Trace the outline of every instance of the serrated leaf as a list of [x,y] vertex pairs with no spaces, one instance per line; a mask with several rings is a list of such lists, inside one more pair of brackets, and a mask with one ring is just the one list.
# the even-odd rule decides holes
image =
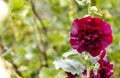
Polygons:
[[65,59],[59,58],[61,59],[58,59],[54,61],[54,66],[55,64],[56,69],[60,69],[60,68],[64,70],[65,72],[69,72],[73,74],[73,75],[82,73],[84,71],[85,67],[79,62],[75,60],[71,59]]
[[72,55],[79,54],[77,51],[78,50],[73,49],[69,51],[64,53],[62,56],[64,57],[68,57]]

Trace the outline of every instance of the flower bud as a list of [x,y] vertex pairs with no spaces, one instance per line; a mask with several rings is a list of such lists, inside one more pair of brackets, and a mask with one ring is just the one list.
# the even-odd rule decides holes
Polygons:
[[91,8],[90,6],[90,11],[94,13],[96,13],[98,10],[96,6],[92,6]]
[[91,0],[83,0],[81,1],[85,4],[90,4],[91,2]]

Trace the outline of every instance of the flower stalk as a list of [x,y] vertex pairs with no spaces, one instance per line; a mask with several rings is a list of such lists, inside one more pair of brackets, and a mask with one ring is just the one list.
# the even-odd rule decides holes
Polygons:
[[90,3],[88,5],[88,15],[91,15],[90,9],[91,5],[91,0],[90,1]]
[[90,78],[90,71],[91,69],[88,65],[87,70],[87,77],[85,78]]

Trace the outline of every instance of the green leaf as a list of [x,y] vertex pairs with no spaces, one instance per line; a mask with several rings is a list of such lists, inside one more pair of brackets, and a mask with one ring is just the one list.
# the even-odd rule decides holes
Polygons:
[[88,59],[92,64],[96,64],[98,62],[99,58],[99,56],[93,57],[91,55],[89,59]]
[[75,1],[81,6],[84,6],[85,5],[82,1],[78,0]]
[[91,3],[91,0],[76,0],[77,3],[81,6],[83,6]]
[[86,5],[91,3],[91,0],[82,0],[83,3],[86,4]]
[[64,53],[62,56],[65,57],[70,57],[68,56],[79,54],[77,51],[78,50],[73,49],[69,51]]
[[73,75],[82,73],[84,71],[85,67],[79,62],[75,60],[71,59],[65,59],[59,58],[61,59],[58,59],[54,61],[54,66],[55,64],[56,69],[60,69],[60,68],[64,70],[65,72],[69,72],[73,74]]
[[24,0],[13,0],[9,1],[11,2],[12,11],[13,10],[16,11],[14,10],[19,10],[23,9],[25,2],[24,4]]

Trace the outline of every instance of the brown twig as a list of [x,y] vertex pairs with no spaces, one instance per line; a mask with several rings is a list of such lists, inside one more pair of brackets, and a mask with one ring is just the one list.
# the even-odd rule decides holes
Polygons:
[[[34,18],[34,22],[35,22],[35,30],[36,31],[35,34],[39,34],[41,36],[39,39],[36,35],[36,44],[37,44],[37,48],[41,56],[42,55],[41,59],[40,59],[42,63],[42,60],[41,59],[43,59],[46,62],[46,66],[48,66],[48,64],[47,64],[47,60],[49,60],[47,59],[47,55],[46,55],[46,43],[43,41],[43,39],[42,39],[42,32],[41,32],[38,30],[38,25],[37,25],[37,22],[36,22],[37,20]],[[38,33],[37,31],[39,31]],[[43,57],[43,58],[42,58]]]
[[45,25],[42,20],[40,16],[38,14],[35,9],[35,6],[33,0],[30,0],[32,10],[34,14],[41,24],[43,28],[45,34],[47,30],[47,28],[45,26]]
[[[47,45],[47,41],[45,41],[42,39],[42,35],[44,35],[47,38],[47,40],[49,40],[47,35],[47,29],[44,23],[43,23],[43,21],[42,21],[41,17],[39,15],[36,11],[34,2],[33,2],[34,0],[30,0],[30,4],[31,4],[31,6],[34,16],[36,16],[34,17],[34,21],[36,25],[35,25],[35,27],[37,31],[40,31],[35,34],[39,34],[39,36],[41,36],[40,38],[40,42],[39,41],[37,42],[37,47],[41,56],[42,55],[43,58],[40,59],[40,60],[43,59],[42,61],[44,60],[45,61],[45,64],[43,64],[43,61],[42,64],[39,66],[39,68],[37,69],[37,74],[39,74],[40,73],[40,71],[42,69],[42,67],[48,67],[48,64],[47,61],[48,61],[47,54],[46,54],[46,45]],[[36,18],[37,18],[42,26],[42,29],[41,29],[38,26]],[[43,30],[43,33],[41,32],[41,30]],[[35,17],[37,17],[35,18]],[[38,40],[39,40],[39,39]]]
[[10,61],[13,67],[14,68],[17,75],[23,78],[22,74],[18,69],[17,65],[12,61],[14,60],[12,60]]
[[[12,64],[12,65],[16,73],[19,77],[23,78],[22,74],[18,69],[17,65],[14,63],[12,59],[11,58],[9,62]],[[6,49],[2,44],[1,47],[2,45],[2,50],[1,54],[3,54],[9,49]],[[13,56],[12,53],[10,53],[11,57]]]

